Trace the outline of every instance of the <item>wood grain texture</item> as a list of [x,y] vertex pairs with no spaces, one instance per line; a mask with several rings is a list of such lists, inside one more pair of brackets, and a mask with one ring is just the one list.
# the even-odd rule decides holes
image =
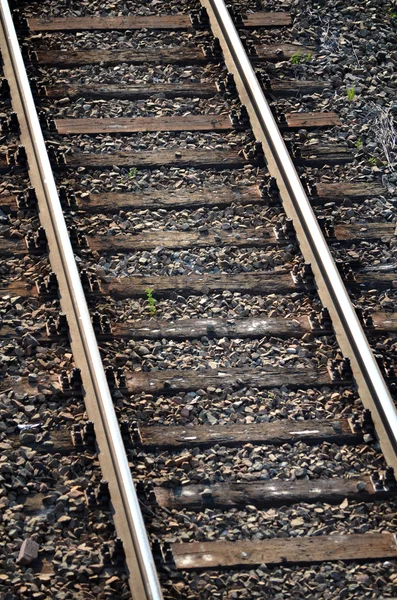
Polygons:
[[[175,249],[179,248],[183,249],[190,248],[230,246],[237,247],[265,247],[269,245],[278,245],[283,244],[277,239],[272,226],[259,229],[224,230],[218,229],[203,232],[195,231],[188,232],[174,231],[149,231],[145,234],[133,235],[99,236],[87,236],[87,241],[90,249],[99,252],[110,252],[129,251],[152,250],[158,248]],[[288,239],[285,243],[292,243]]]
[[[290,274],[285,272],[266,272],[245,273],[233,275],[225,274],[211,274],[163,277],[159,276],[135,276],[127,278],[114,278],[107,282],[100,283],[100,292],[87,292],[91,296],[109,295],[116,299],[127,298],[146,297],[146,291],[149,287],[157,297],[168,297],[174,294],[187,295],[197,295],[221,292],[225,290],[254,294],[268,294],[273,293],[280,294],[296,291],[314,291],[314,284],[295,284]],[[354,280],[343,278],[346,286],[350,289],[358,290],[375,288],[380,289],[389,289],[397,285],[397,274],[396,270],[375,272],[366,269],[355,273]],[[24,278],[15,281],[0,281],[0,298],[8,298],[38,296],[36,285]]]
[[371,314],[373,322],[374,328],[374,333],[396,333],[397,329],[397,313],[381,312],[376,312]]
[[126,337],[136,339],[197,339],[203,337],[220,338],[224,337],[233,338],[258,338],[268,335],[275,335],[281,337],[301,337],[311,331],[308,317],[302,316],[294,320],[290,319],[258,317],[243,319],[229,320],[217,318],[189,319],[179,319],[175,321],[167,321],[155,318],[148,320],[140,320],[114,324],[112,328],[112,337]]
[[[98,334],[101,339],[113,338],[129,338],[138,340],[149,339],[197,339],[202,337],[215,338],[225,337],[230,338],[260,338],[266,336],[274,336],[284,338],[299,338],[306,334],[311,332],[314,336],[329,335],[331,330],[319,327],[312,329],[307,316],[302,316],[292,319],[272,318],[258,316],[241,320],[229,320],[214,318],[180,319],[173,321],[167,321],[156,318],[129,321],[121,323],[117,322],[112,325],[112,334]],[[397,313],[383,312],[375,312],[371,314],[373,324],[372,328],[365,327],[369,334],[397,333]],[[0,329],[0,336],[2,336],[2,329]]]
[[[203,231],[156,230],[149,231],[144,234],[123,234],[112,236],[101,235],[97,236],[87,236],[87,242],[90,249],[100,253],[111,253],[123,251],[135,251],[161,249],[181,249],[207,247],[216,247],[227,246],[239,248],[254,247],[265,247],[269,245],[284,245],[293,243],[292,239],[284,238],[278,239],[272,227],[265,227],[264,228],[227,230],[218,229]],[[395,225],[390,223],[369,223],[364,225],[356,224],[335,226],[335,235],[330,238],[330,242],[336,241],[341,242],[355,242],[359,240],[380,239],[387,241],[395,237]],[[18,245],[14,244],[15,248],[22,252],[27,253],[23,243]],[[1,239],[0,241],[0,254],[1,252]]]
[[335,225],[335,236],[338,241],[368,240],[383,239],[388,242],[396,236],[396,223],[364,223],[366,224],[352,223],[354,224],[342,225]]
[[141,169],[163,167],[178,167],[185,168],[189,167],[226,169],[243,167],[252,162],[239,155],[237,151],[213,149],[192,149],[176,148],[171,150],[118,152],[109,154],[77,153],[66,156],[66,164],[58,168],[74,168],[82,166],[92,169],[110,168],[114,165],[121,167]]
[[321,205],[333,202],[338,205],[342,203],[346,197],[353,202],[359,202],[371,197],[382,196],[387,192],[381,185],[374,183],[362,183],[342,182],[344,181],[336,183],[317,182],[315,185],[315,193],[310,196],[310,202],[314,205]]
[[322,197],[328,201],[342,201],[344,197],[359,199],[365,199],[369,197],[381,196],[385,194],[386,192],[385,188],[381,185],[375,183],[342,181],[337,183],[320,182],[316,183],[316,188],[318,196]]
[[[292,319],[258,317],[241,320],[229,320],[214,318],[192,319],[179,319],[175,321],[167,321],[155,318],[112,323],[111,333],[98,333],[96,337],[100,340],[116,339],[155,340],[164,338],[178,340],[198,339],[202,337],[215,338],[225,337],[230,338],[252,339],[268,336],[274,336],[282,338],[300,338],[307,333],[313,332],[313,336],[329,334],[328,330],[316,329],[312,331],[308,317],[303,316]],[[397,332],[397,313],[376,312],[372,313],[373,327],[367,330],[368,334],[375,335]],[[17,331],[18,325],[14,325],[10,322],[3,322],[0,326],[0,339],[20,339],[23,335]],[[48,337],[44,325],[39,325],[30,331],[43,345],[58,339],[57,335]]]
[[59,135],[88,134],[94,135],[99,133],[114,134],[129,134],[139,132],[174,131],[230,131],[235,129],[228,115],[212,115],[169,116],[124,118],[123,117],[109,118],[84,118],[58,119],[54,122]]
[[[177,48],[161,48],[152,49],[94,50],[75,50],[65,52],[51,49],[41,49],[36,52],[37,60],[40,65],[51,66],[59,68],[101,64],[110,66],[114,66],[122,63],[129,64],[142,64],[146,63],[153,64],[205,64],[215,59],[208,58],[200,48],[181,47]],[[259,62],[278,62],[289,59],[300,51],[304,54],[313,53],[312,49],[292,44],[274,44],[268,45],[255,46],[255,54],[251,56],[252,60]]]
[[109,66],[115,66],[123,63],[137,65],[146,63],[155,64],[204,64],[209,62],[209,60],[200,48],[178,47],[180,48],[162,48],[106,50],[84,50],[62,51],[51,49],[41,49],[36,52],[38,63],[42,65],[60,68],[102,64]]
[[[282,271],[257,271],[253,273],[227,274],[195,274],[176,276],[135,276],[124,278],[113,278],[108,282],[101,285],[103,293],[110,295],[115,298],[146,297],[146,290],[150,287],[154,292],[155,296],[168,297],[173,294],[180,294],[185,296],[217,293],[227,290],[233,292],[240,292],[252,294],[281,294],[294,291],[310,291],[315,289],[314,284],[295,284],[289,272]],[[348,288],[366,288],[377,287],[381,289],[390,288],[397,279],[397,272],[375,272],[367,270],[362,270],[356,273],[353,280],[343,278]]]
[[290,129],[294,130],[305,129],[319,129],[337,126],[341,126],[341,121],[335,112],[293,112],[291,113],[286,113],[286,125],[280,122],[280,127],[283,129]]
[[155,189],[141,190],[135,192],[123,193],[86,194],[76,200],[80,208],[89,212],[97,212],[112,213],[121,210],[130,211],[128,210],[149,208],[155,210],[161,208],[170,209],[183,208],[197,208],[205,206],[213,206],[224,207],[236,202],[241,204],[262,203],[266,204],[268,198],[262,198],[258,185],[248,185],[243,187],[236,187],[217,186],[195,190],[188,190],[184,189],[176,190],[159,190]]
[[[344,499],[361,502],[371,502],[393,496],[393,491],[376,493],[369,477],[363,477],[359,479],[344,479],[336,478],[328,479],[284,481],[279,480],[244,482],[227,482],[209,485],[204,484],[180,486],[173,488],[154,487],[154,491],[156,499],[158,505],[169,510],[185,510],[203,511],[207,508],[213,508],[227,510],[234,508],[245,509],[247,505],[253,505],[259,508],[268,508],[278,506],[285,506],[302,503],[318,503],[336,504],[341,503]],[[356,484],[366,484],[364,490]]]
[[240,389],[247,385],[261,389],[268,389],[274,387],[288,386],[293,389],[300,388],[304,389],[326,385],[332,385],[328,372],[323,369],[315,370],[284,368],[267,365],[259,368],[236,368],[193,370],[170,370],[146,372],[126,372],[126,386],[129,394],[136,394],[142,392],[156,394],[172,394],[193,391],[210,387],[225,389]]
[[233,292],[242,292],[248,294],[260,294],[281,293],[298,290],[313,289],[313,286],[295,284],[289,272],[283,271],[278,272],[270,271],[257,271],[253,273],[227,274],[193,274],[177,276],[134,276],[126,278],[114,278],[101,286],[104,293],[116,298],[141,297],[146,297],[146,290],[149,288],[153,290],[155,296],[169,296],[176,293],[185,295],[200,295],[204,293],[217,293],[227,290]]
[[[85,134],[89,135],[102,134],[129,134],[139,132],[174,131],[231,131],[235,129],[229,115],[218,115],[209,114],[205,115],[170,116],[125,118],[121,117],[109,118],[68,118],[55,120],[55,125],[59,135],[68,135]],[[286,122],[280,122],[279,127],[283,130],[298,130],[302,128],[311,129],[325,128],[340,125],[340,121],[335,113],[286,113]]]
[[188,14],[177,14],[175,15],[130,16],[129,15],[121,16],[108,16],[62,17],[28,18],[28,25],[30,30],[39,32],[70,31],[85,31],[126,30],[149,29],[154,30],[159,29],[170,30],[187,29],[192,28],[191,20]]
[[[65,83],[53,85],[46,87],[46,94],[48,98],[59,99],[67,97],[72,99],[82,97],[98,99],[123,99],[132,100],[147,99],[161,94],[165,98],[186,97],[196,97],[209,98],[215,96],[218,92],[216,85],[212,83],[203,81],[199,83],[181,83],[131,84],[122,85],[112,84],[69,84]],[[295,96],[320,93],[331,86],[327,81],[271,80],[271,88],[263,88],[267,95],[281,97]]]
[[299,564],[346,560],[377,560],[397,557],[397,548],[394,534],[388,533],[367,533],[348,535],[324,535],[312,537],[280,538],[258,541],[208,542],[176,543],[171,546],[174,561],[177,569],[202,569],[250,565]]
[[288,26],[292,24],[291,14],[284,12],[254,12],[244,15],[243,16],[243,23],[245,28],[270,27],[277,27]]
[[213,425],[209,424],[192,426],[149,426],[139,428],[142,439],[142,446],[149,448],[163,449],[167,448],[178,449],[193,447],[207,448],[217,444],[229,446],[238,446],[250,443],[255,444],[262,444],[281,445],[285,443],[294,443],[302,441],[307,444],[318,444],[324,442],[343,444],[359,444],[363,435],[352,432],[347,420],[343,419],[335,421],[323,420],[297,421],[285,420],[268,423],[244,423],[221,425]]
[[[178,30],[191,29],[192,25],[189,14],[133,16],[132,15],[103,17],[99,16],[73,17],[60,17],[28,18],[28,25],[30,30],[40,32],[63,31],[82,31],[129,30],[147,29],[152,30]],[[243,16],[243,28],[252,28],[261,27],[266,28],[287,26],[291,24],[291,16],[284,12],[256,12]]]
[[[153,209],[196,208],[204,206],[215,206],[224,207],[236,202],[242,204],[261,203],[266,204],[271,201],[266,195],[262,196],[258,186],[254,185],[242,186],[203,188],[199,190],[165,190],[149,189],[126,193],[117,193],[91,194],[87,193],[82,197],[77,199],[79,207],[89,212],[99,212],[112,213],[121,210],[129,211],[134,209],[149,208]],[[317,184],[318,195],[309,196],[311,203],[315,205],[333,202],[340,204],[346,198],[356,201],[384,194],[386,190],[375,184],[353,184],[341,182],[337,184]],[[0,197],[0,205],[7,206],[9,202],[15,203],[15,199],[11,196],[7,196],[2,205]]]
[[341,165],[349,163],[355,159],[349,147],[338,144],[323,145],[318,144],[314,145],[299,146],[300,154],[292,159],[296,166],[309,166],[318,167],[326,165]]
[[350,289],[370,289],[375,288],[379,290],[394,288],[397,286],[397,271],[382,272],[380,269],[378,272],[367,269],[355,273],[355,281],[346,280],[345,283]]
[[98,99],[120,99],[133,100],[148,99],[154,96],[160,95],[166,98],[185,97],[196,97],[207,98],[212,97],[217,94],[217,89],[214,83],[201,82],[199,83],[174,83],[122,85],[112,84],[59,84],[46,87],[46,94],[48,98],[59,99],[67,97],[72,99],[82,97]]
[[[160,167],[178,167],[185,168],[189,167],[226,169],[235,168],[241,168],[248,164],[257,164],[256,160],[245,158],[239,151],[216,149],[203,149],[199,148],[193,149],[176,148],[171,150],[145,151],[139,152],[135,151],[111,153],[97,153],[99,154],[77,152],[65,157],[65,164],[60,166],[53,165],[53,169],[62,169],[84,167],[90,169],[97,169],[108,168],[114,165],[129,168],[148,169]],[[293,162],[298,166],[322,166],[328,164],[344,164],[353,161],[353,155],[347,147],[335,145],[326,147],[317,145],[309,147],[303,147],[299,157],[293,157]]]

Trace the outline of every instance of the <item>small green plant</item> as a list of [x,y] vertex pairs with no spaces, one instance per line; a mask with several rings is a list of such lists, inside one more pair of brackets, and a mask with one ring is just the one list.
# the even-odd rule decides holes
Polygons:
[[355,88],[353,87],[349,88],[347,88],[347,97],[349,101],[353,101],[355,97]]
[[300,64],[302,57],[300,51],[291,56],[291,62],[294,64]]
[[308,53],[304,55],[303,56],[299,50],[298,52],[292,55],[291,58],[291,62],[294,64],[299,64],[303,62],[309,62],[312,58],[312,54]]
[[156,314],[156,305],[157,301],[156,300],[153,296],[153,290],[149,288],[148,287],[145,291],[146,295],[146,300],[148,307],[150,315],[153,316]]
[[359,137],[355,143],[355,147],[359,150],[363,147],[363,141],[361,137],[360,138]]
[[391,7],[388,11],[389,17],[392,19],[396,19],[397,17],[397,12],[392,8]]
[[138,169],[134,167],[135,168],[131,168],[128,173],[128,177],[131,179],[135,178],[138,172]]
[[386,166],[387,163],[383,162],[381,159],[374,157],[370,157],[368,160],[368,161],[373,167],[377,166],[379,167]]

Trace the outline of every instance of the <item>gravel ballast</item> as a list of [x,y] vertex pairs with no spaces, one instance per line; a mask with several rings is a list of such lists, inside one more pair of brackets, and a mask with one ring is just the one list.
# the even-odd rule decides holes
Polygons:
[[[96,455],[92,451],[61,453],[48,445],[49,433],[72,428],[73,423],[87,418],[82,400],[44,393],[33,396],[10,390],[0,395],[0,527],[5,541],[0,552],[0,600],[130,599],[125,570],[105,568],[101,563],[101,548],[116,536],[108,510],[88,509],[83,494],[89,485],[98,485],[101,477]],[[350,165],[304,170],[318,182],[353,181],[383,184],[385,194],[364,201],[333,203],[315,209],[318,215],[331,216],[339,223],[395,222],[396,218],[397,166],[394,124],[395,113],[396,16],[389,0],[359,0],[350,6],[340,0],[270,0],[259,5],[245,0],[232,4],[245,10],[286,10],[292,13],[294,25],[290,29],[246,31],[244,36],[258,45],[282,39],[314,47],[311,55],[259,67],[273,79],[325,80],[331,86],[322,94],[283,99],[276,104],[284,111],[334,110],[342,120],[342,126],[320,132],[300,131],[285,137],[302,145],[323,144],[348,145],[355,158]],[[387,467],[376,441],[356,446],[325,443],[313,447],[300,442],[280,446],[246,444],[236,448],[215,445],[208,450],[190,446],[177,451],[152,452],[137,448],[127,451],[134,479],[164,486],[250,481],[315,481],[364,477]],[[118,417],[147,426],[206,426],[347,418],[363,409],[355,388],[332,385],[292,391],[287,385],[264,391],[248,385],[239,389],[213,387],[180,394],[137,394],[127,398],[117,391],[113,397]],[[365,503],[345,500],[337,505],[302,503],[280,508],[208,509],[200,513],[147,506],[141,499],[151,541],[165,542],[263,540],[350,533],[395,532],[396,502]],[[187,573],[165,568],[160,575],[166,600],[239,600],[255,598],[262,600],[343,600],[394,598],[397,587],[397,561],[385,560],[365,564],[336,562],[304,567],[279,566]],[[141,340],[101,341],[101,350],[105,365],[113,364],[130,371],[149,371],[276,366],[283,368],[323,369],[329,360],[341,356],[334,336],[313,338],[310,333],[301,339],[282,339],[272,335],[257,339]],[[139,275],[229,274],[287,269],[302,256],[294,243],[280,247],[248,248],[218,247],[97,254],[76,250],[78,265],[96,273],[101,281]],[[153,289],[154,310],[147,298],[120,301],[92,297],[89,303],[115,323],[157,319],[275,317],[289,319],[320,310],[319,300],[314,293],[271,294],[265,297],[229,292],[184,297],[176,292],[162,300]],[[95,215],[73,210],[66,219],[82,233],[113,239],[123,234],[142,235],[151,230],[190,232],[203,227],[238,230],[274,226],[283,214],[282,206],[255,204],[242,207],[235,203],[226,208],[134,209],[110,215]],[[235,171],[208,169],[127,169],[116,166],[102,171],[82,167],[55,173],[57,181],[80,194],[158,190],[208,192],[215,184],[230,189],[254,184],[266,176],[266,169],[250,166]],[[0,341],[0,373],[33,378],[72,369],[74,362],[67,340],[44,345],[40,337],[47,317],[56,315],[60,304],[37,299],[6,298],[0,302],[0,320],[19,329],[16,339]],[[114,153],[118,151],[159,151],[169,148],[241,150],[253,137],[247,131],[225,133],[140,133],[133,135],[58,136],[52,132],[47,137],[69,152]],[[184,98],[105,102],[83,98],[41,101],[43,109],[55,118],[226,114],[239,103],[218,95],[210,99]],[[39,83],[185,83],[214,82],[225,76],[224,67],[214,64],[195,66],[121,66],[111,68],[101,65],[59,70],[32,66]],[[145,31],[38,34],[30,41],[35,48],[96,49],[125,48],[193,47],[212,40],[210,33]],[[193,6],[171,0],[139,2],[45,0],[24,5],[26,16],[150,15],[186,12]],[[366,267],[396,269],[396,244],[394,239],[334,245],[334,257]],[[26,257],[22,263],[12,258],[0,266],[1,281],[17,280],[50,271],[47,257]],[[365,308],[395,312],[397,291],[354,293],[354,301]],[[18,237],[38,225],[36,216],[14,215],[6,220],[0,212],[0,233]],[[39,558],[45,566],[16,563],[21,546],[27,537],[39,545]],[[395,336],[371,337],[373,348],[396,362]],[[48,443],[40,450],[31,444]]]

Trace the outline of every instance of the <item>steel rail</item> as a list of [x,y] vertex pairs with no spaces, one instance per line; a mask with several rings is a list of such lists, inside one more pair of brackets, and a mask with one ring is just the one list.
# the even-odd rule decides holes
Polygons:
[[264,94],[229,13],[223,0],[201,0],[201,4],[207,9],[212,31],[219,39],[228,69],[234,75],[241,102],[246,105],[255,137],[262,143],[270,174],[276,178],[287,217],[292,218],[304,259],[311,264],[320,297],[324,306],[329,310],[338,342],[344,355],[350,359],[353,373],[363,405],[370,409],[383,454],[388,464],[393,467],[397,476],[397,413],[393,400],[373,354],[314,213]]
[[117,535],[122,539],[129,573],[129,581],[133,600],[162,600],[163,597],[133,481],[106,377],[69,237],[45,144],[11,14],[7,0],[0,0],[0,43],[4,66],[4,73],[10,85],[13,108],[18,116],[21,132],[20,138],[26,149],[29,167],[29,177],[38,197],[40,221],[46,230],[52,268],[57,275],[62,309],[67,315],[71,338],[71,345],[76,366],[81,369],[86,408],[90,420],[94,422],[97,443],[99,451],[98,455],[103,477],[108,480]]

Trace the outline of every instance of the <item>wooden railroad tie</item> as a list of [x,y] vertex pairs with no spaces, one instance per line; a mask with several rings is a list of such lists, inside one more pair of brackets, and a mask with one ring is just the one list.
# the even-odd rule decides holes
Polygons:
[[[299,316],[292,319],[257,317],[242,319],[230,320],[213,318],[199,319],[180,319],[172,322],[154,318],[148,321],[143,320],[121,323],[115,323],[110,334],[97,332],[98,338],[103,339],[111,337],[117,338],[146,339],[198,339],[202,337],[215,338],[258,338],[268,336],[275,336],[284,338],[300,338],[309,333],[316,335],[328,335],[332,332],[331,327],[328,323],[322,324],[320,312],[314,321],[308,316]],[[384,334],[397,332],[397,313],[379,312],[370,313],[368,324],[364,318],[364,327],[372,334]],[[2,329],[0,329],[0,338],[2,335]]]
[[[146,297],[145,290],[149,288],[156,291],[157,297],[169,297],[176,294],[184,296],[217,293],[225,291],[264,295],[273,293],[282,294],[297,291],[315,291],[314,281],[309,280],[295,283],[289,271],[281,270],[278,271],[257,271],[253,273],[227,274],[205,274],[201,275],[193,274],[177,276],[134,276],[123,278],[113,278],[107,283],[101,284],[103,293],[117,299],[136,297]],[[391,285],[397,278],[397,272],[387,272],[371,271],[363,269],[354,273],[354,279],[346,278],[345,282],[348,287],[355,289],[370,289],[376,287],[380,289],[389,289]]]
[[[92,194],[86,192],[77,198],[65,188],[61,188],[64,192],[64,208],[83,211],[89,214],[98,212],[108,214],[114,213],[122,210],[127,212],[137,209],[193,209],[207,206],[223,208],[235,203],[243,205],[250,204],[271,204],[275,201],[266,191],[256,184],[242,187],[237,186],[227,187],[214,186],[197,190],[183,189],[168,191],[160,191],[156,189],[151,189],[120,193],[112,192]],[[384,195],[385,191],[383,187],[373,183],[340,182],[335,184],[329,183],[313,183],[314,190],[310,190],[309,199],[313,205],[322,205],[328,203],[341,204],[346,197],[353,202],[358,203],[366,199]],[[6,191],[0,195],[0,207],[3,212],[15,214],[19,210],[36,210],[36,203],[27,202],[28,191],[11,193]]]
[[[55,120],[55,127],[59,135],[88,134],[129,134],[139,132],[178,131],[228,131],[249,127],[249,122],[243,122],[236,118],[236,123],[234,123],[232,116],[207,114],[205,115],[146,117],[125,118],[121,117],[109,118],[68,118]],[[280,130],[316,129],[337,126],[341,123],[335,112],[323,113],[309,112],[311,113],[287,113],[279,123]]]
[[[114,153],[90,153],[78,152],[66,156],[51,144],[48,144],[48,151],[53,170],[82,169],[106,169],[111,168],[115,165],[121,168],[132,169],[150,169],[163,167],[213,169],[231,169],[242,168],[247,165],[265,167],[265,159],[260,144],[253,144],[239,150],[207,149],[200,148],[190,149],[175,147],[171,149],[161,149],[154,151],[122,151]],[[292,158],[296,165],[317,167],[336,164],[340,165],[354,161],[353,155],[348,147],[336,144],[326,146],[317,144],[313,145],[295,146],[291,148]],[[11,149],[7,155],[0,155],[0,173],[26,171],[27,164],[25,155],[18,150],[14,151]]]
[[204,484],[180,486],[175,488],[153,487],[154,498],[157,505],[168,510],[185,510],[202,512],[207,508],[225,510],[233,508],[245,509],[248,504],[261,509],[304,503],[314,504],[318,502],[329,504],[338,504],[345,500],[361,502],[372,502],[395,497],[395,489],[377,491],[369,475],[355,479],[330,478],[326,479],[304,480],[282,480],[227,482],[208,485]]
[[[312,316],[299,316],[293,319],[271,318],[264,316],[243,319],[229,320],[217,318],[189,319],[181,319],[174,321],[167,321],[156,318],[148,320],[140,320],[109,324],[104,329],[100,324],[96,331],[98,340],[124,339],[147,340],[169,339],[176,340],[189,340],[202,338],[217,339],[224,337],[231,339],[253,339],[268,336],[274,336],[284,338],[300,338],[307,334],[311,333],[315,336],[332,335],[333,331],[330,324],[322,322],[321,313],[316,315],[314,320]],[[369,334],[380,335],[397,332],[397,313],[377,312],[364,316],[363,325]],[[50,343],[65,334],[58,330],[57,325],[48,327],[43,324],[30,332],[43,344]],[[0,339],[21,338],[23,334],[17,333],[16,326],[4,321],[0,325]]]
[[[259,389],[268,389],[286,386],[292,389],[304,389],[325,386],[335,386],[340,387],[351,386],[353,382],[350,371],[345,377],[335,370],[335,377],[325,368],[317,369],[276,367],[265,365],[258,368],[224,368],[196,370],[170,370],[145,372],[139,371],[127,371],[122,375],[123,379],[119,382],[108,380],[111,389],[118,389],[127,395],[144,393],[173,395],[177,393],[194,391],[210,388],[233,391],[249,386]],[[16,377],[10,376],[0,380],[0,391],[3,392],[10,389],[30,395],[38,394],[43,390],[50,390],[55,394],[77,395],[81,394],[81,390],[62,385],[58,376],[54,375],[36,377],[33,382],[27,377]]]
[[[81,168],[90,169],[106,169],[111,168],[115,165],[121,168],[151,169],[165,167],[186,168],[190,167],[204,169],[211,168],[224,170],[229,169],[242,168],[247,165],[264,166],[264,158],[262,154],[248,151],[224,150],[216,148],[210,149],[188,149],[176,147],[168,150],[161,149],[154,151],[124,151],[113,153],[90,153],[78,152],[65,156],[61,155],[55,156],[52,165],[55,170],[61,170]],[[336,144],[327,146],[321,145],[304,146],[295,149],[293,160],[296,165],[318,167],[326,165],[340,165],[354,161],[353,155],[348,147]]]
[[[237,186],[229,187],[218,187],[204,188],[197,190],[182,189],[169,191],[160,191],[156,189],[151,189],[134,192],[116,193],[112,192],[95,194],[85,193],[79,198],[74,197],[70,205],[75,210],[83,210],[89,212],[96,212],[111,213],[123,210],[128,212],[137,209],[184,209],[216,206],[221,208],[234,204],[272,204],[275,200],[267,193],[266,189],[262,189],[257,185],[249,185],[242,187]],[[312,205],[321,205],[332,202],[340,205],[346,197],[354,203],[385,194],[384,188],[376,184],[342,182],[337,184],[328,184],[316,183],[314,192],[309,196]],[[10,196],[0,197],[0,205],[5,211],[11,202]],[[70,197],[66,195],[66,205],[70,201]]]
[[347,419],[327,420],[316,419],[307,421],[282,420],[263,423],[235,423],[224,425],[212,425],[208,423],[204,425],[186,426],[143,426],[133,431],[133,443],[138,447],[148,450],[180,450],[193,447],[209,448],[216,444],[223,446],[234,447],[250,444],[282,445],[286,443],[297,443],[302,442],[312,445],[316,445],[325,442],[340,444],[360,444],[363,440],[363,431],[359,429],[355,431]]
[[[56,84],[37,89],[37,93],[52,99],[61,99],[65,98],[74,99],[82,97],[87,98],[110,100],[116,99],[131,100],[149,99],[159,95],[166,98],[189,97],[212,98],[219,92],[216,84],[203,81],[197,83],[175,83],[135,84],[118,85],[114,84]],[[320,81],[282,80],[269,79],[264,87],[265,95],[278,97],[289,96],[298,96],[316,93],[320,93],[329,88],[329,83]]]
[[[99,253],[129,251],[152,250],[156,248],[173,249],[181,249],[205,247],[220,247],[225,246],[237,248],[244,248],[251,247],[264,248],[270,245],[282,245],[294,243],[295,239],[293,236],[277,236],[272,226],[255,229],[242,229],[228,230],[216,229],[204,232],[158,231],[150,231],[143,234],[122,234],[114,236],[87,236],[85,239],[89,249]],[[394,239],[396,227],[395,223],[369,223],[367,224],[335,225],[332,236],[327,236],[329,242],[358,242],[362,240],[372,240],[381,239],[386,242]]]
[[[85,17],[60,17],[28,18],[28,25],[30,30],[39,32],[72,31],[136,30],[140,29],[157,30],[184,30],[193,28],[192,20],[188,13],[171,15],[134,16],[110,17],[91,16]],[[255,12],[241,16],[240,28],[266,28],[287,26],[291,25],[291,16],[284,12]]]
[[345,535],[325,535],[309,537],[283,538],[275,538],[258,541],[209,542],[175,543],[171,545],[172,558],[177,569],[189,570],[194,569],[216,569],[228,567],[241,567],[265,564],[270,565],[294,565],[315,563],[331,561],[372,560],[397,559],[396,535],[386,532]]
[[[211,61],[221,61],[221,54],[200,48],[180,47],[169,48],[159,47],[160,48],[107,50],[74,50],[66,52],[52,49],[41,49],[30,53],[30,60],[37,61],[39,65],[60,68],[67,68],[91,65],[116,66],[122,63],[139,65],[144,63],[155,64],[179,64],[184,65],[205,64]],[[250,58],[255,62],[278,62],[288,60],[297,55],[307,56],[313,54],[313,49],[297,44],[270,44],[259,46],[254,46],[250,53]]]
[[[335,420],[317,420],[301,421],[285,420],[261,423],[233,423],[225,425],[212,425],[208,423],[204,425],[172,426],[146,426],[138,427],[136,423],[122,421],[121,428],[124,444],[129,448],[140,448],[146,451],[160,450],[179,451],[195,447],[203,449],[210,448],[215,444],[230,447],[241,447],[246,444],[279,446],[286,443],[293,444],[302,442],[308,445],[316,445],[326,442],[342,445],[353,445],[362,444],[367,427],[363,420],[348,420],[343,418]],[[78,445],[69,428],[65,427],[46,432],[45,439],[46,443],[44,449],[68,453],[74,445]],[[31,440],[24,440],[24,444],[30,447],[40,449],[41,441]],[[42,430],[40,424],[37,430],[39,434]],[[82,445],[87,446],[82,436]],[[373,426],[371,421],[371,432]]]
[[[119,299],[128,298],[145,298],[147,288],[155,290],[157,297],[169,297],[178,294],[184,296],[220,293],[224,291],[239,292],[246,294],[281,294],[299,291],[308,292],[315,290],[315,283],[311,280],[295,282],[289,271],[258,271],[254,273],[226,274],[192,274],[184,276],[135,276],[123,278],[114,278],[107,282],[99,283],[92,275],[90,286],[86,289],[86,293],[96,296],[103,294]],[[37,296],[56,298],[58,294],[57,286],[48,287],[48,281],[34,283],[24,278],[15,281],[3,281],[0,287],[0,298],[9,298],[18,296],[22,298]],[[394,270],[390,271],[373,271],[369,269],[362,269],[353,273],[353,277],[343,277],[347,287],[355,290],[370,289],[389,289],[397,279],[397,274]]]
[[[143,426],[138,428],[135,423],[124,421],[120,424],[125,445],[129,448],[140,448],[146,451],[159,450],[179,451],[195,447],[205,449],[217,444],[228,447],[241,447],[246,444],[279,446],[286,443],[293,444],[302,442],[308,445],[316,445],[326,442],[342,445],[353,445],[362,443],[365,430],[361,424],[356,427],[356,422],[351,425],[347,419],[327,420],[300,421],[286,420],[262,423],[235,423],[224,425],[213,425],[209,424],[192,426]],[[73,445],[78,445],[68,426],[60,429],[54,429],[45,434],[45,449],[67,453],[72,449]],[[23,443],[30,447],[40,449],[41,442],[27,441]],[[82,437],[82,445],[87,446]],[[37,431],[41,431],[40,425]]]
[[[195,370],[171,370],[152,372],[125,372],[126,392],[130,395],[142,393],[163,394],[172,394],[210,388],[218,389],[240,389],[248,386],[260,389],[267,389],[280,387],[284,385],[292,389],[304,389],[332,385],[333,382],[327,370],[323,369],[314,370],[302,368],[288,368],[266,366],[256,368],[226,368]],[[352,378],[344,380],[338,380],[338,385],[352,385]]]

